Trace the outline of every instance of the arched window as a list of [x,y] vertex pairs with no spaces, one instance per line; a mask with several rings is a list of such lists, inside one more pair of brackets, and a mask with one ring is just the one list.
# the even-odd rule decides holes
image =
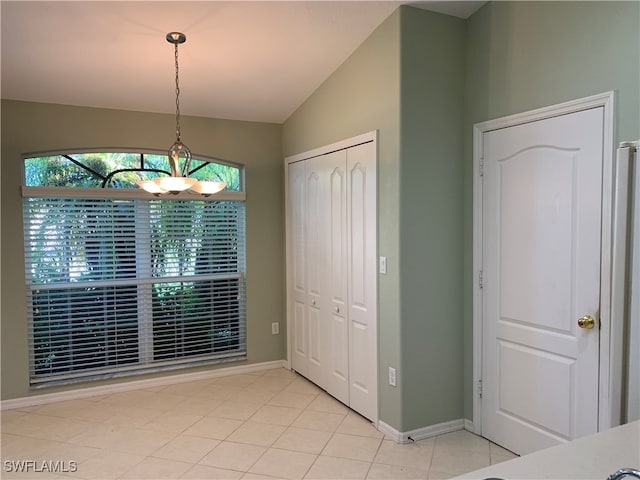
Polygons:
[[223,192],[207,198],[186,193],[157,198],[137,188],[137,180],[152,178],[167,167],[167,157],[159,154],[84,152],[24,157],[23,208],[31,385],[38,385],[129,374],[246,357],[245,240],[245,199],[241,166],[194,158],[190,175],[203,180],[223,180],[228,186]]
[[[25,186],[90,188],[138,188],[137,181],[148,180],[162,174],[169,175],[167,156],[163,154],[145,153],[99,152],[85,152],[81,153],[65,153],[43,156],[31,156],[24,159]],[[226,182],[226,191],[242,191],[241,168],[237,165],[193,158],[188,176],[202,180],[220,180]]]

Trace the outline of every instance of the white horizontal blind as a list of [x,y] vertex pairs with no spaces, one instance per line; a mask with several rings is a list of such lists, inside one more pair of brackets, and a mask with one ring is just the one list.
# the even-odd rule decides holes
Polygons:
[[32,384],[50,383],[79,378],[110,376],[237,357],[246,355],[245,258],[244,201],[152,200],[140,199],[28,197],[24,201],[25,243],[31,379]]

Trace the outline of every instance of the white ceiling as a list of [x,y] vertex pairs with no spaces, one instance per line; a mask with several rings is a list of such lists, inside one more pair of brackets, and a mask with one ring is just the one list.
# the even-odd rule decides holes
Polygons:
[[159,1],[3,1],[1,5],[1,98],[141,111],[175,113],[175,98],[173,46],[164,39],[167,32],[180,31],[187,35],[187,42],[179,47],[180,87],[181,110],[183,114],[218,118],[283,123],[400,3],[404,3],[467,19],[484,1],[407,2],[403,1]]

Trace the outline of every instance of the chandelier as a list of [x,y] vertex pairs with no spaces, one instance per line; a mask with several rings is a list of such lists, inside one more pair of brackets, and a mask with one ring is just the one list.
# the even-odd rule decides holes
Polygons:
[[[175,57],[176,127],[176,139],[167,152],[170,169],[170,176],[158,177],[151,180],[137,182],[139,186],[146,191],[155,195],[166,194],[177,194],[186,190],[207,196],[217,193],[225,188],[225,183],[220,181],[200,181],[188,176],[192,157],[189,149],[181,140],[179,94],[180,96],[179,79],[178,46],[186,41],[186,36],[179,32],[170,32],[165,37],[168,42],[174,45]],[[184,160],[181,168],[180,163],[181,156]]]

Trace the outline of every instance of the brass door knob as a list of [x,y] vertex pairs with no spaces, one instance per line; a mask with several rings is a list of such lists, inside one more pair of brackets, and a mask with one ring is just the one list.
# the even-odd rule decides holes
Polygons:
[[578,319],[578,325],[580,328],[589,329],[593,329],[595,325],[595,320],[592,316],[588,315],[586,315]]

